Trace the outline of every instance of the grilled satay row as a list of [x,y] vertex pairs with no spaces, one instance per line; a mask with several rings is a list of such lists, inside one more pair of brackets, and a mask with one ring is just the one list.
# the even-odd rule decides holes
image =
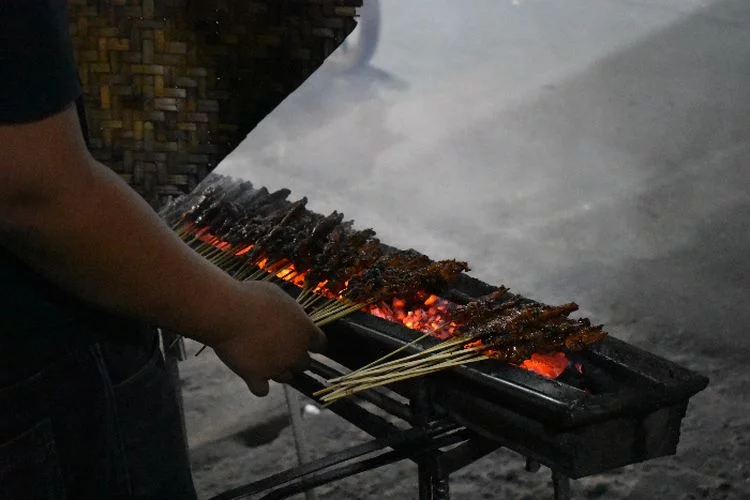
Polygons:
[[[415,250],[386,252],[372,229],[354,230],[352,221],[344,221],[344,215],[335,211],[326,216],[307,210],[307,198],[292,202],[286,200],[291,192],[285,188],[271,193],[265,187],[255,191],[249,182],[238,183],[214,174],[207,189],[197,190],[192,197],[168,208],[164,216],[171,223],[189,224],[193,233],[207,231],[230,246],[232,252],[249,248],[230,264],[234,270],[250,267],[264,260],[280,270],[291,263],[304,280],[304,284],[308,289],[325,282],[325,290],[332,295],[343,294],[354,303],[371,303],[398,297],[406,300],[438,291],[468,268],[466,263],[450,260],[435,262]],[[553,306],[525,302],[503,288],[449,311],[449,319],[460,326],[454,334],[470,337],[484,347],[485,354],[512,363],[520,363],[532,354],[568,350],[577,351],[602,340],[606,335],[601,326],[592,326],[588,319],[572,319],[568,316],[579,308],[575,303]]]
[[168,207],[164,217],[174,225],[189,225],[193,234],[207,232],[213,237],[229,245],[230,251],[236,254],[229,266],[229,272],[250,268],[262,262],[268,271],[280,271],[293,265],[295,273],[304,277],[304,287],[314,288],[323,282],[326,292],[335,296],[343,294],[354,303],[370,303],[396,297],[407,298],[421,292],[434,293],[452,281],[469,268],[466,263],[453,260],[433,261],[415,250],[386,251],[372,229],[355,230],[352,221],[344,221],[344,215],[336,211],[324,216],[308,210],[306,197],[294,202],[287,201],[290,191],[285,189],[271,192],[264,188],[254,191],[249,183],[234,185],[225,183],[221,177],[212,186],[201,191],[186,204]]
[[574,303],[552,306],[536,303],[531,303],[511,294],[503,287],[498,290],[462,306],[456,306],[450,311],[452,320],[460,325],[455,334],[471,338],[472,345],[484,348],[481,352],[493,358],[518,365],[535,353],[551,353],[566,350],[575,352],[602,341],[607,335],[600,325],[593,326],[587,318],[575,319],[569,318],[570,314],[578,310],[578,305]]

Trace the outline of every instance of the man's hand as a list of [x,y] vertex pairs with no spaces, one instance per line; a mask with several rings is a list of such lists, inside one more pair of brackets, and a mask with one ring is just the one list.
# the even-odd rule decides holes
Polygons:
[[265,396],[269,391],[268,379],[287,381],[293,372],[305,370],[310,362],[308,351],[319,352],[324,346],[325,338],[322,332],[316,327],[298,304],[276,285],[265,282],[246,282],[241,284],[243,290],[239,295],[245,297],[253,312],[260,311],[251,315],[248,310],[228,311],[245,320],[238,323],[242,326],[236,331],[223,332],[230,334],[227,338],[212,346],[219,357],[227,366],[245,380],[251,391],[258,396]]

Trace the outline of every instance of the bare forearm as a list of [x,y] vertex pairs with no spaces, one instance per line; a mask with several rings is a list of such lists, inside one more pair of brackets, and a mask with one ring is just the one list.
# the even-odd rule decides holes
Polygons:
[[16,205],[12,213],[12,227],[4,239],[10,248],[33,267],[75,295],[104,309],[174,329],[208,343],[220,332],[213,332],[209,317],[233,297],[238,285],[231,278],[187,247],[161,220],[146,203],[113,172],[92,160],[83,170],[91,173],[53,196]]
[[33,123],[0,127],[0,245],[8,248],[38,271],[72,293],[105,309],[173,329],[212,346],[223,361],[245,380],[254,394],[265,395],[268,391],[268,378],[289,378],[291,371],[303,369],[309,362],[308,349],[321,349],[324,338],[301,307],[278,286],[262,281],[240,283],[206,261],[182,242],[138,195],[108,168],[95,162],[85,147],[73,105],[59,113]]

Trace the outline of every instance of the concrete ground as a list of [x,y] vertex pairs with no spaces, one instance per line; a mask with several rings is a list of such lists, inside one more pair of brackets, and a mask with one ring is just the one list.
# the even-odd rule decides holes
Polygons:
[[[611,334],[707,374],[713,383],[691,403],[678,455],[577,482],[575,495],[582,498],[750,498],[749,398],[750,370],[745,359],[750,343],[744,329],[750,320],[750,173],[750,4],[745,0],[383,0],[383,41],[371,65],[351,75],[339,75],[326,65],[270,115],[218,169],[218,173],[238,176],[273,189],[288,186],[296,197],[309,196],[311,209],[322,212],[340,209],[360,227],[374,227],[385,243],[418,249],[433,257],[469,260],[475,276],[549,303],[576,300],[593,320],[604,323]],[[282,393],[277,387],[269,398],[256,400],[210,355],[182,363],[187,413],[197,484],[205,496],[295,464]],[[549,498],[548,476],[522,473],[522,461],[502,451],[455,476],[454,498]],[[416,498],[414,467],[404,463],[320,489],[319,498]],[[328,412],[306,420],[316,454],[343,448],[365,436]]]

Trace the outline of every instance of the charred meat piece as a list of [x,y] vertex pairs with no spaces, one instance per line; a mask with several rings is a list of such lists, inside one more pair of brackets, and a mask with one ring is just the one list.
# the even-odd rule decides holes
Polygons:
[[295,258],[300,262],[303,269],[309,269],[305,284],[308,286],[315,286],[319,283],[327,279],[328,270],[327,263],[321,257],[322,253],[330,235],[339,225],[343,219],[343,214],[334,211],[319,222],[307,237],[301,239],[299,249]]
[[404,271],[421,268],[430,264],[431,260],[426,256],[413,249],[406,250],[399,250],[387,257],[387,265],[394,268],[400,269]]
[[453,320],[464,327],[470,328],[478,325],[497,315],[501,311],[508,306],[508,304],[516,298],[512,296],[507,296],[508,289],[502,286],[500,288],[484,296],[478,298],[464,305],[453,306],[450,312]]
[[[578,351],[602,340],[606,335],[601,326],[593,327],[588,320],[574,320],[567,317],[578,308],[573,302],[559,306],[549,306],[541,304],[524,305],[505,310],[481,324],[475,324],[472,329],[461,328],[461,333],[469,335],[486,348],[483,352],[488,356],[514,363],[521,362],[535,352],[548,353],[566,350]],[[483,313],[477,313],[476,307],[465,310],[471,310],[475,317],[483,317]],[[487,304],[492,301],[482,301]]]
[[246,181],[242,181],[234,185],[225,192],[224,199],[229,202],[236,203],[240,203],[242,199],[251,196],[254,192],[252,183]]
[[289,229],[288,227],[294,219],[301,216],[305,209],[307,198],[304,198],[292,204],[290,208],[286,209],[283,214],[280,210],[273,213],[273,219],[280,218],[275,224],[270,220],[264,220],[258,226],[259,232],[264,234],[255,240],[253,249],[249,253],[247,258],[252,260],[267,256],[274,261],[284,259],[288,259],[288,256],[280,254],[280,250],[285,247],[286,243],[294,239],[296,232],[294,228]]
[[250,213],[254,212],[257,207],[261,206],[268,197],[270,193],[266,187],[262,187],[262,188],[255,192],[251,198],[246,202],[245,206],[246,210]]

